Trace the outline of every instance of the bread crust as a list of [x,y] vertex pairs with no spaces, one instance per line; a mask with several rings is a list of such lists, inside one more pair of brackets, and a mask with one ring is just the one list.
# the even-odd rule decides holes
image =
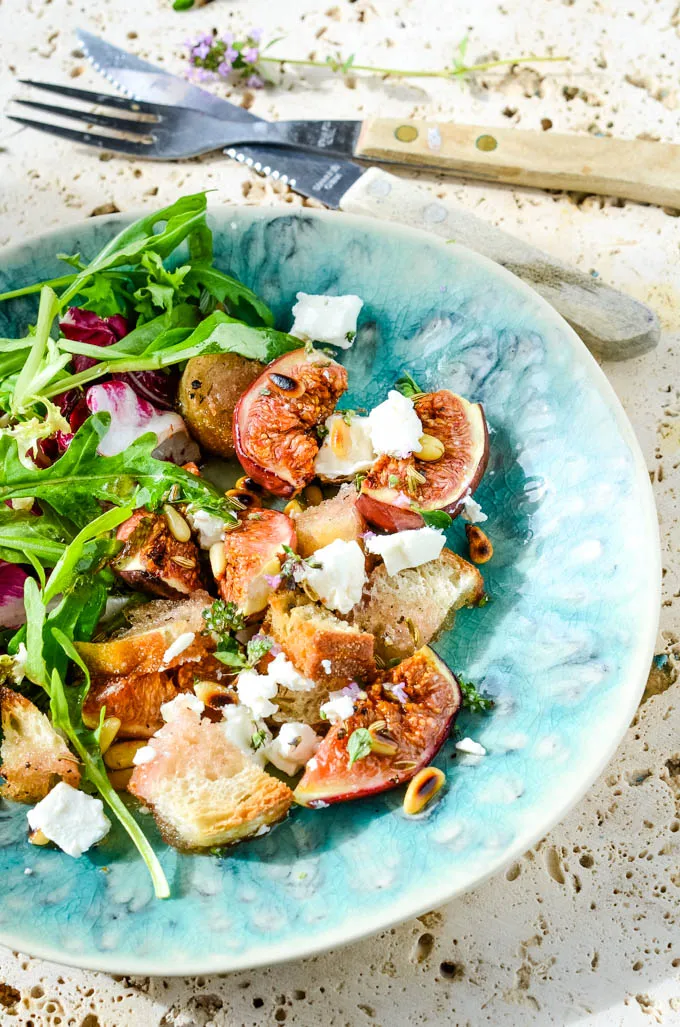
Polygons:
[[0,748],[0,775],[6,780],[0,787],[0,796],[6,799],[24,803],[36,803],[43,799],[57,782],[61,780],[77,788],[80,783],[81,774],[77,759],[51,725],[48,718],[27,698],[4,686],[0,686],[0,720],[3,738]]

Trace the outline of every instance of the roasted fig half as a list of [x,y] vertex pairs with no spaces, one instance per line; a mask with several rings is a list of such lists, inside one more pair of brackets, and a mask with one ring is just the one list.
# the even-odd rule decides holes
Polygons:
[[284,557],[283,545],[294,548],[296,544],[296,532],[292,521],[285,514],[269,509],[259,509],[253,512],[242,512],[239,516],[240,526],[226,532],[224,542],[216,543],[218,547],[223,547],[224,558],[219,561],[211,549],[211,562],[221,598],[226,602],[233,602],[245,616],[253,616],[265,610],[269,597],[274,589],[274,580],[279,573]]
[[292,496],[315,477],[314,462],[319,446],[316,430],[333,411],[340,397],[347,389],[347,372],[342,366],[322,352],[299,349],[286,354],[270,364],[241,397],[234,412],[233,433],[236,455],[247,474],[269,491],[279,496]]
[[[374,683],[366,688],[366,700],[356,699],[354,713],[348,720],[334,725],[319,746],[311,765],[306,770],[294,793],[298,804],[311,807],[367,796],[390,789],[412,778],[419,769],[429,764],[448,736],[454,719],[461,705],[461,692],[456,678],[431,648],[426,646],[391,670],[382,672]],[[356,729],[367,729],[373,739],[371,751],[351,763],[350,740]]]
[[358,510],[370,524],[390,532],[422,527],[423,520],[418,510],[443,510],[455,516],[459,513],[465,496],[474,492],[485,471],[488,457],[488,430],[481,405],[472,403],[448,390],[439,390],[419,397],[414,404],[425,434],[439,440],[444,446],[443,454],[437,459],[422,460],[415,454],[405,459],[380,456],[364,480],[357,506]]

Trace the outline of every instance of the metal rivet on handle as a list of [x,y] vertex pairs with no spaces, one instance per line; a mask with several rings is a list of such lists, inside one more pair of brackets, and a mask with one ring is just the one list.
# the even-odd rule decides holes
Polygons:
[[489,134],[483,134],[478,137],[475,142],[475,147],[482,151],[489,152],[495,150],[498,145],[496,138]]
[[404,124],[406,125],[400,125],[395,131],[395,137],[401,142],[407,143],[412,142],[418,137],[418,130],[412,125]]

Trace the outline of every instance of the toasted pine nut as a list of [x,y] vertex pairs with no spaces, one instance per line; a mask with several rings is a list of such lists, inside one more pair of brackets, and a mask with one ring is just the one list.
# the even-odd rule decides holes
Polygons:
[[211,546],[209,552],[209,556],[212,572],[215,579],[221,578],[224,574],[226,570],[226,552],[224,542],[218,541]]
[[420,438],[420,448],[414,452],[414,456],[418,459],[428,462],[433,462],[438,460],[443,456],[445,449],[444,444],[437,438],[428,434],[423,434]]
[[21,498],[16,498],[11,500],[12,508],[13,510],[26,511],[30,511],[33,507],[35,501],[34,497],[25,497]]
[[237,503],[241,509],[248,509],[261,507],[262,503],[260,497],[249,490],[237,488],[227,490],[225,494],[227,498]]
[[445,783],[445,774],[438,768],[430,766],[422,769],[415,775],[409,784],[403,802],[403,809],[406,814],[413,815],[421,812]]
[[115,717],[108,717],[103,722],[99,738],[100,750],[103,756],[107,752],[114,740],[121,726],[121,722],[119,718]]
[[262,567],[261,572],[262,575],[275,576],[279,574],[281,570],[281,564],[278,557],[273,557]]
[[37,829],[29,833],[28,839],[31,844],[38,846],[44,846],[49,844],[49,839],[45,835],[41,829]]
[[283,511],[288,517],[294,518],[303,512],[303,506],[297,499],[293,499],[285,506]]
[[177,565],[188,569],[192,569],[196,567],[196,560],[192,558],[186,557],[179,555],[173,555],[171,558],[172,562],[176,563]]
[[351,444],[351,436],[350,429],[341,415],[337,415],[334,421],[330,432],[329,443],[334,455],[341,459],[348,457]]
[[177,541],[182,542],[188,542],[191,537],[191,531],[188,523],[176,509],[169,504],[165,504],[163,510],[170,532]]
[[146,740],[127,740],[113,743],[104,755],[104,762],[107,768],[114,771],[129,769],[134,766],[133,759],[137,751],[148,744]]
[[108,771],[108,778],[113,788],[117,791],[126,791],[134,769],[135,768],[131,767],[126,769],[112,770]]
[[393,756],[397,753],[399,748],[398,744],[386,731],[387,726],[385,720],[378,720],[368,726],[368,730],[371,737],[371,751],[375,753]]
[[493,546],[487,535],[477,525],[466,524],[465,529],[469,548],[470,558],[475,564],[483,564],[489,561],[493,555]]
[[323,501],[323,494],[321,489],[315,485],[310,485],[305,488],[304,493],[304,497],[308,506],[319,506]]
[[95,715],[87,714],[83,709],[82,716],[82,720],[84,725],[91,730],[95,730],[99,725],[100,721],[99,710]]
[[194,691],[197,697],[203,702],[206,707],[217,709],[229,704],[230,691],[227,687],[216,682],[204,680],[195,682],[194,687]]

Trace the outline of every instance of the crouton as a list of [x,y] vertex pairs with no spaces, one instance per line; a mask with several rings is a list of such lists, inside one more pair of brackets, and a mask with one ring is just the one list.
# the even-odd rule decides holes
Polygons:
[[163,721],[160,712],[161,705],[175,698],[178,690],[168,673],[151,672],[100,678],[94,678],[82,709],[83,722],[92,727],[98,724],[102,707],[106,707],[106,716],[120,718],[121,724],[117,738],[148,738],[162,727]]
[[[189,537],[189,528],[185,521],[187,540],[180,542],[164,514],[138,509],[129,520],[121,525],[117,533],[118,540],[124,542],[123,548],[111,564],[113,571],[131,587],[156,595],[171,598],[190,594],[201,587],[198,547]],[[183,518],[173,509],[173,514],[182,526]]]
[[354,625],[347,623],[325,608],[293,593],[284,593],[271,598],[265,631],[271,634],[300,673],[306,677],[333,687],[339,687],[351,680],[370,681],[376,673],[373,636]]
[[[132,610],[129,617],[131,628],[117,637],[103,642],[75,643],[79,653],[93,676],[125,676],[133,674],[145,674],[179,667],[186,663],[196,663],[216,648],[211,636],[201,634],[206,626],[201,612],[213,602],[206,592],[198,591],[189,599],[181,601],[154,601]],[[184,648],[176,649],[184,641],[188,643]]]
[[60,779],[78,789],[81,775],[77,759],[54,729],[45,715],[25,697],[5,687],[0,687],[0,721],[3,737],[0,749],[0,774],[6,781],[0,788],[0,797],[23,803],[36,803],[42,800]]
[[317,506],[310,506],[296,516],[294,521],[297,534],[298,552],[302,557],[306,557],[337,539],[348,541],[358,541],[365,530],[365,522],[356,508],[358,495],[353,485],[342,486],[336,497],[325,500]]
[[152,810],[164,840],[178,849],[191,852],[229,845],[257,834],[285,816],[292,802],[292,792],[285,784],[264,772],[254,761],[228,740],[221,724],[202,719],[190,710],[186,710],[163,727],[148,744],[157,751],[153,760],[136,767],[127,789]]
[[377,655],[385,662],[409,657],[451,622],[453,612],[463,606],[478,603],[484,593],[483,579],[475,567],[445,547],[438,558],[414,568],[404,570],[395,575],[388,575],[384,564],[377,565],[370,574],[362,600],[350,614],[350,620],[357,628],[375,635]]

